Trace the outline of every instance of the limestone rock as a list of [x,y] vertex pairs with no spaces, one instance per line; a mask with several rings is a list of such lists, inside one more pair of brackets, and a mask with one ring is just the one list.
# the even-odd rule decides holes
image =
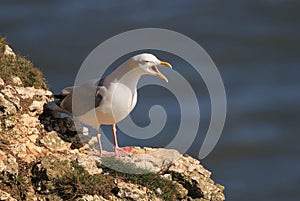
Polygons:
[[214,181],[210,177],[211,173],[207,170],[201,165],[200,166],[199,161],[189,156],[183,156],[176,161],[169,167],[168,171],[172,176],[173,180],[177,181],[178,183],[182,184],[182,186],[188,190],[188,195],[192,198],[202,198],[206,200],[210,200],[214,201],[225,200],[224,194],[223,193],[224,187],[220,185],[215,185]]
[[12,143],[9,147],[10,151],[16,156],[22,160],[23,162],[30,163],[36,160],[38,156],[39,157],[43,156],[46,154],[46,150],[42,147],[37,146],[33,143],[29,141],[25,142],[27,143],[13,144]]
[[33,113],[34,113],[34,115],[38,114],[42,114],[43,110],[43,108],[44,102],[34,100],[30,106],[29,107],[29,111]]
[[163,200],[154,195],[156,194],[145,187],[141,186],[140,186],[136,184],[132,184],[127,182],[122,182],[122,181],[117,183],[117,188],[118,186],[117,193],[117,197],[121,198],[124,200],[144,201],[152,200],[154,201],[158,201]]
[[46,101],[49,100],[50,100],[53,93],[47,90],[41,89],[37,89],[33,87],[23,87],[15,86],[15,89],[18,94],[23,99],[34,99],[34,96],[37,96],[41,98],[40,101],[48,102]]
[[0,78],[0,86],[6,85],[5,84],[2,78]]
[[7,88],[0,90],[0,110],[1,126],[5,129],[7,129],[11,128],[15,126],[17,122],[17,118],[15,116],[18,110],[19,106],[19,102],[18,98],[13,95],[10,90],[6,90]]
[[120,160],[122,160],[133,163],[138,167],[149,170],[150,172],[154,172],[156,173],[165,170],[168,166],[172,164],[172,162],[176,160],[181,157],[180,153],[178,151],[169,149],[163,149],[141,148],[135,147],[133,155],[129,157],[125,157]]
[[4,171],[10,174],[17,175],[18,173],[18,164],[15,157],[10,154],[8,154],[0,150],[0,172]]
[[64,141],[59,137],[57,132],[53,131],[50,132],[48,132],[41,140],[42,143],[49,149],[53,151],[60,151],[69,150],[71,145],[72,144]]
[[12,77],[11,80],[12,78],[12,83],[16,85],[17,86],[21,86],[23,84],[20,78],[18,77]]
[[20,109],[20,99],[17,95],[16,89],[12,86],[10,85],[6,85],[1,91],[2,94],[5,95],[6,100],[7,100],[14,104],[17,109]]
[[22,125],[28,128],[35,128],[39,122],[39,120],[35,117],[33,117],[28,114],[24,114],[22,115],[21,116],[21,121]]
[[[43,125],[46,131],[55,131],[58,133],[59,137],[65,141],[73,143],[71,145],[72,149],[77,148],[84,146],[83,142],[82,142],[84,138],[79,136],[78,134],[74,123],[70,118],[66,117],[61,118],[59,113],[56,111],[52,110],[49,106],[45,105],[43,109],[43,113],[40,115],[39,119],[40,121]],[[87,138],[89,137],[84,137]]]
[[18,200],[12,197],[11,196],[10,194],[4,191],[3,192],[0,188],[0,200],[3,201],[16,201]]
[[189,193],[188,189],[185,188],[185,186],[184,188],[182,184],[176,182],[175,185],[178,193],[177,196],[178,199],[184,199],[188,197],[188,193]]
[[17,110],[16,106],[11,102],[5,98],[5,97],[1,92],[0,95],[0,117],[2,116],[4,117],[16,114]]
[[7,45],[5,45],[3,54],[5,55],[9,55],[15,58],[16,56],[12,49]]
[[82,166],[89,174],[93,175],[95,174],[99,174],[103,172],[103,170],[102,169],[97,167],[96,162],[97,159],[95,159],[91,156],[89,156],[85,154],[78,154],[76,161],[78,162],[78,164]]
[[108,201],[108,200],[102,197],[103,196],[93,195],[84,195],[83,197],[79,198],[78,198],[74,201]]
[[37,164],[34,169],[36,175],[45,174],[44,176],[46,176],[49,180],[54,179],[63,178],[63,177],[73,171],[72,170],[71,161],[67,158],[61,155],[57,154],[53,154],[43,158],[40,163]]
[[2,123],[2,127],[6,130],[7,130],[14,127],[17,123],[17,119],[13,116],[8,116],[10,117],[6,117],[1,123]]
[[35,191],[41,194],[49,194],[56,189],[54,182],[57,179],[61,179],[71,172],[72,172],[72,168],[70,160],[62,156],[57,154],[55,154],[45,157],[39,162],[33,166],[32,171],[32,178],[33,184]]

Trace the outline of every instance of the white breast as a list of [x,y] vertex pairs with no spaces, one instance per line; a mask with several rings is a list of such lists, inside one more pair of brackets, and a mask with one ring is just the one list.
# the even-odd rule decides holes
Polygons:
[[113,124],[118,122],[122,120],[127,116],[129,115],[129,114],[135,106],[137,101],[137,96],[136,89],[132,90],[127,86],[121,83],[111,83],[108,87],[107,91],[104,95],[100,105],[100,107],[98,107],[96,112],[99,123],[100,124]]
[[130,90],[126,85],[119,83],[111,83],[107,88],[102,95],[102,99],[100,105],[95,109],[91,110],[83,115],[77,117],[78,120],[86,124],[90,125],[96,129],[97,129],[99,125],[109,125],[117,123],[125,118],[132,111],[135,106],[137,102],[137,93],[136,89]]

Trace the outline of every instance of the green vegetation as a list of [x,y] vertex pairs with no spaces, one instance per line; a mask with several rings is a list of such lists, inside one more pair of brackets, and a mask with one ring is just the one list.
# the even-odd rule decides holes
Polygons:
[[[52,200],[56,197],[68,201],[74,200],[88,194],[89,195],[100,195],[108,199],[110,195],[116,195],[118,192],[118,188],[115,180],[144,186],[155,192],[157,188],[161,189],[162,194],[157,194],[157,196],[168,201],[177,200],[178,195],[179,195],[173,182],[163,178],[160,175],[152,173],[140,174],[131,174],[117,171],[107,167],[102,164],[98,164],[98,167],[103,169],[104,173],[94,175],[90,175],[84,168],[74,161],[70,163],[58,160],[51,164],[47,164],[46,167],[49,165],[49,169],[39,169],[41,163],[31,164],[20,163],[18,175],[5,174],[0,172],[0,189],[9,193],[18,200],[26,200],[28,197],[27,193],[30,186],[34,187],[37,196],[39,196]],[[126,163],[114,158],[104,159],[106,160],[121,165],[126,168],[137,168],[137,171],[144,172],[148,171],[136,167],[133,163]]]
[[106,164],[115,161],[115,165],[120,165],[124,168],[135,168],[135,170],[141,173],[147,172],[149,173],[143,174],[131,174],[127,173],[119,172],[104,165],[98,163],[98,167],[103,169],[106,174],[91,175],[81,166],[74,162],[72,164],[73,170],[61,178],[56,179],[53,181],[57,195],[65,200],[73,200],[82,196],[86,194],[94,195],[95,194],[101,195],[105,198],[109,198],[110,195],[114,194],[118,190],[117,186],[114,181],[115,179],[122,180],[125,182],[141,185],[146,187],[154,192],[159,187],[162,191],[162,195],[157,195],[166,200],[176,200],[177,192],[175,186],[172,182],[161,177],[158,174],[150,173],[148,171],[137,167],[132,163],[125,163],[117,159],[113,158],[104,159]]
[[[159,175],[154,173],[149,172],[149,170],[140,168],[133,163],[128,162],[126,163],[113,157],[110,158],[103,158],[102,161],[103,164],[99,165],[104,171],[104,172],[108,172],[110,176],[114,178],[118,178],[126,182],[128,182],[146,187],[154,192],[158,188],[162,189],[162,194],[159,196],[165,200],[176,200],[178,193],[175,186],[172,181],[163,178]],[[121,172],[115,170],[123,170]]]
[[7,43],[5,37],[0,36],[0,55],[2,58],[2,55],[5,49],[5,45],[7,45]]
[[107,157],[101,159],[101,165],[100,163],[96,164],[103,169],[107,170],[107,172],[112,172],[110,171],[117,172],[122,172],[128,174],[149,174],[150,172],[149,170],[137,167],[134,163],[129,162],[125,162],[121,160],[114,157]]
[[30,184],[30,180],[28,177],[24,176],[24,174],[28,174],[28,172],[26,172],[26,169],[19,169],[19,171],[23,171],[17,175],[11,174],[4,172],[0,172],[0,189],[12,195],[15,199],[20,200],[24,200],[26,196],[25,194],[28,190],[28,188]]
[[113,193],[110,191],[116,186],[113,181],[112,177],[101,175],[102,174],[96,175],[91,175],[82,167],[76,163],[72,163],[73,171],[66,175],[62,178],[54,180],[55,190],[60,197],[64,200],[73,200],[86,194],[92,195],[96,194],[101,195],[106,198]]
[[35,67],[32,63],[23,57],[19,55],[14,56],[12,55],[5,55],[4,53],[5,49],[5,45],[7,45],[5,38],[0,36],[0,76],[6,83],[10,84],[12,83],[11,78],[16,76],[20,78],[26,88],[27,86],[31,87],[32,86],[36,88],[42,88],[46,89],[47,87],[45,80],[41,71]]

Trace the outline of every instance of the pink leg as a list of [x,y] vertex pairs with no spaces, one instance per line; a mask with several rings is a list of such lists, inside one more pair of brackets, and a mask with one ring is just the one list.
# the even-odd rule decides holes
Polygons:
[[124,147],[120,148],[118,145],[116,133],[116,124],[112,124],[112,132],[114,140],[114,144],[115,154],[117,156],[126,156],[131,154],[133,150],[133,147]]
[[102,156],[103,152],[101,142],[101,135],[97,129],[96,134],[99,147],[99,153],[102,158]]
[[109,152],[103,151],[101,143],[101,135],[98,130],[96,130],[96,134],[99,147],[99,151],[100,157],[109,157],[114,156],[112,155],[114,154]]

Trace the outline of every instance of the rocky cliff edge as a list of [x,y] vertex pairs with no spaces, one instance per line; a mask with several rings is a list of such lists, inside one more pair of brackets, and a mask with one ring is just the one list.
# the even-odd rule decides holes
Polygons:
[[[214,182],[210,177],[211,173],[202,166],[199,161],[187,155],[181,155],[177,151],[159,148],[143,148],[135,147],[133,155],[129,157],[117,158],[100,158],[92,151],[91,144],[92,138],[88,138],[86,143],[81,142],[72,120],[67,117],[61,118],[59,114],[52,111],[45,105],[52,100],[52,92],[48,90],[41,72],[26,59],[14,53],[6,43],[4,38],[0,38],[0,118],[1,122],[0,129],[0,200],[10,201],[19,200],[49,200],[53,201],[60,200],[95,201],[102,200],[177,200],[221,201],[225,199],[223,192],[224,187]],[[81,132],[87,132],[83,128]]]

